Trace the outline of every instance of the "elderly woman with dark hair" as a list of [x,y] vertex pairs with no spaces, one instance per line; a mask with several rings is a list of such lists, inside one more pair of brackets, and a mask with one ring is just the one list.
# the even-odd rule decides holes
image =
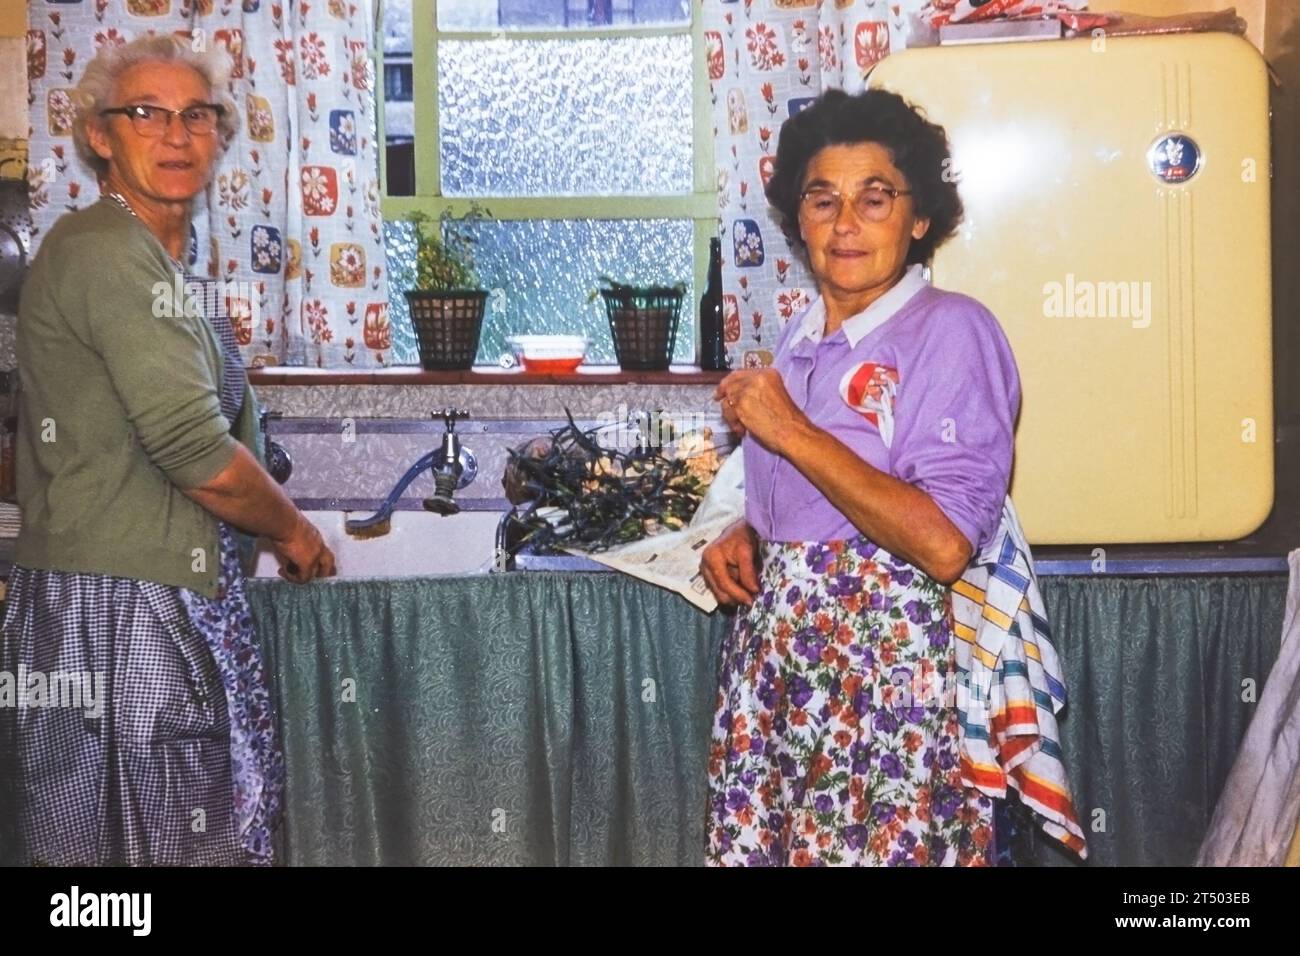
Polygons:
[[854,96],[832,90],[783,126],[767,195],[793,245],[804,253],[821,295],[779,335],[773,368],[732,372],[717,388],[725,418],[743,437],[746,516],[704,552],[701,571],[720,601],[747,605],[722,649],[709,772],[707,861],[720,865],[979,865],[991,862],[991,799],[962,785],[954,694],[957,671],[949,589],[981,546],[996,533],[1011,471],[1019,382],[1014,358],[995,318],[978,301],[928,286],[922,269],[962,217],[945,134],[894,93],[873,90]]
[[[79,110],[73,131],[80,155],[99,173],[101,200],[58,221],[45,238],[22,290],[16,343],[22,390],[16,491],[23,514],[0,639],[0,672],[20,675],[18,706],[0,707],[0,790],[11,806],[0,808],[1,853],[20,862],[55,864],[269,864],[282,787],[283,763],[259,648],[243,592],[242,563],[256,534],[269,538],[286,579],[299,583],[334,573],[334,559],[318,532],[262,468],[256,408],[228,319],[212,308],[214,295],[185,296],[202,280],[184,274],[192,200],[209,182],[217,152],[238,126],[234,103],[227,96],[228,56],[195,53],[186,39],[150,34],[118,48],[108,44],[87,67],[75,95]],[[76,699],[53,698],[73,680]]]

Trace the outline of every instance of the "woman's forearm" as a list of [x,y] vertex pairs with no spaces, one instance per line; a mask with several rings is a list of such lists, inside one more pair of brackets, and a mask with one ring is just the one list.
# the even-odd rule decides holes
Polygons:
[[943,584],[951,584],[964,572],[972,553],[972,546],[926,492],[868,464],[834,436],[806,421],[785,431],[779,451],[863,534],[880,546],[917,567]]
[[291,500],[242,443],[237,448],[234,458],[219,474],[203,485],[189,489],[182,489],[183,493],[218,518],[234,525],[246,532],[264,536],[281,542],[292,536],[301,514]]

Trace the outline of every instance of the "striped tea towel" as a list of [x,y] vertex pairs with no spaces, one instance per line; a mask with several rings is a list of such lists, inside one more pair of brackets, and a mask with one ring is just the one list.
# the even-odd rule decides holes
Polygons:
[[1066,688],[1033,569],[1032,556],[1009,496],[1005,498],[998,532],[951,588],[958,666],[957,708],[960,722],[962,783],[997,798],[1006,798],[1008,784],[1019,792],[1021,802],[1033,812],[1044,831],[1086,859],[1086,840],[1075,814],[1055,716],[1066,704]]
[[0,502],[0,538],[17,538],[21,527],[21,511],[17,505],[7,502]]

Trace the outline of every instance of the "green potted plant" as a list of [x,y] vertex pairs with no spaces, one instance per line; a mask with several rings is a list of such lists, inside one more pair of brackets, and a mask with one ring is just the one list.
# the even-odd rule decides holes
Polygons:
[[463,217],[454,217],[446,210],[436,219],[421,211],[409,212],[405,220],[413,224],[416,245],[415,276],[416,288],[405,293],[419,349],[421,366],[426,369],[470,369],[477,352],[488,292],[479,287],[472,250],[477,241],[470,226],[491,214],[475,202]]
[[619,365],[625,369],[646,370],[667,369],[671,362],[686,285],[682,281],[672,285],[645,285],[620,282],[603,275],[599,278],[602,286],[591,294],[592,300],[598,295],[603,298]]

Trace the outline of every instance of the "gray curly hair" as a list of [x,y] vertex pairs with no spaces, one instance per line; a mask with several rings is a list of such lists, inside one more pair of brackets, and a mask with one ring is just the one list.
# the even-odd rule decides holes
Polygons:
[[174,34],[148,34],[121,45],[105,45],[87,65],[77,86],[70,93],[76,112],[72,128],[73,140],[78,154],[100,177],[107,171],[108,163],[91,148],[87,132],[88,125],[101,123],[100,110],[108,107],[118,78],[134,65],[150,62],[169,62],[189,66],[208,82],[211,92],[211,101],[223,107],[218,127],[223,144],[228,142],[239,129],[239,115],[236,102],[227,91],[233,63],[225,50],[217,48],[197,52],[189,40]]

